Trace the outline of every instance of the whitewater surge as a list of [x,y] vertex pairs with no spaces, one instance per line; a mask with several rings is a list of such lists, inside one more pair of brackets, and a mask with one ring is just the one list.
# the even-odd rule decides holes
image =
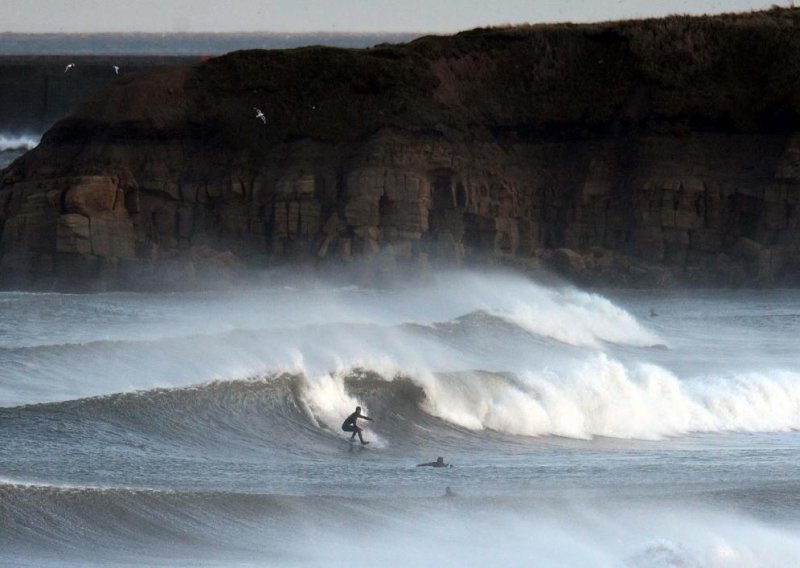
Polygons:
[[[476,431],[489,430],[510,435],[533,436],[553,435],[581,439],[590,439],[597,436],[628,439],[654,440],[693,433],[736,432],[789,432],[800,428],[800,373],[776,372],[771,376],[756,374],[725,377],[695,377],[684,382],[660,367],[642,364],[631,370],[604,355],[599,355],[562,376],[552,372],[516,375],[471,371],[435,374],[407,375],[398,370],[388,373],[369,368],[370,375],[381,381],[407,381],[419,387],[421,395],[411,391],[421,410],[452,425]],[[316,423],[334,429],[341,416],[350,412],[358,404],[367,404],[358,396],[357,379],[364,371],[349,371],[308,378],[304,381],[303,401]],[[381,386],[372,384],[376,397],[380,396]]]
[[577,438],[600,436],[620,438],[654,439],[697,432],[786,432],[800,428],[800,374],[777,371],[773,376],[697,377],[684,382],[662,368],[645,364],[631,370],[603,354],[563,377],[553,373],[530,373],[516,377],[469,373],[424,380],[426,396],[425,408],[432,414],[459,426],[475,430],[488,429],[510,434],[531,436],[554,435]]
[[11,151],[26,151],[32,149],[38,145],[41,137],[30,134],[18,134],[0,133],[0,152]]

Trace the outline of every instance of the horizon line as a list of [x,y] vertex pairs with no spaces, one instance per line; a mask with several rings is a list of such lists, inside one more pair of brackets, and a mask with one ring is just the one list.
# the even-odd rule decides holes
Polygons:
[[770,7],[752,9],[748,10],[694,13],[688,12],[678,12],[655,16],[651,15],[634,16],[617,19],[557,20],[534,22],[516,22],[488,23],[451,30],[425,31],[421,30],[409,31],[320,30],[306,31],[283,31],[263,30],[211,31],[207,30],[191,31],[143,31],[139,30],[127,31],[118,30],[92,31],[14,31],[10,30],[0,31],[0,35],[20,35],[41,36],[50,35],[73,36],[110,35],[151,35],[155,36],[172,35],[252,35],[263,34],[291,36],[304,35],[452,35],[476,29],[526,27],[557,25],[592,25],[667,19],[677,17],[703,18],[708,17],[748,15],[778,11],[789,11],[800,10],[798,6],[781,6],[773,3]]

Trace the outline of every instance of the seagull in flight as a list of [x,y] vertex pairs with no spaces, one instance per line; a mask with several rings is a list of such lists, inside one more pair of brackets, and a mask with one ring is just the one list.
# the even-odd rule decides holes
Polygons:
[[116,75],[118,75],[120,67],[116,65],[114,65],[112,66],[114,70]]
[[255,107],[253,107],[253,109],[256,113],[256,118],[257,118],[261,119],[264,124],[266,124],[266,118],[262,111],[259,109]]
[[65,68],[64,73],[66,73],[71,69],[75,67],[75,64],[73,63],[68,63]]

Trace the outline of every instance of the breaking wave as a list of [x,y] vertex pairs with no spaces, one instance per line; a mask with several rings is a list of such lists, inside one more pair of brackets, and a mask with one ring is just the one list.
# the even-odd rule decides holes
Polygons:
[[26,151],[32,149],[38,145],[41,137],[29,134],[8,134],[0,133],[0,152],[11,151]]
[[521,374],[468,371],[411,375],[386,370],[352,369],[316,376],[283,374],[246,380],[218,381],[194,387],[152,390],[1,410],[8,429],[48,414],[84,424],[86,415],[126,432],[160,443],[190,444],[248,448],[269,443],[279,449],[328,452],[332,435],[341,436],[340,421],[358,404],[377,420],[370,427],[371,436],[384,446],[414,446],[421,438],[439,437],[447,440],[453,451],[482,432],[515,436],[557,436],[581,439],[604,437],[652,440],[691,433],[720,432],[782,432],[800,428],[800,376],[788,373],[724,377],[698,377],[685,382],[655,365],[641,365],[631,368],[600,354],[568,373],[536,372]]

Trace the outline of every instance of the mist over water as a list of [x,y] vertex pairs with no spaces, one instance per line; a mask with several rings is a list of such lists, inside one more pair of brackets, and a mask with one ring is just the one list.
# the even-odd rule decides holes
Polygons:
[[[8,529],[0,533],[0,564],[24,557],[33,563],[213,565],[344,565],[356,558],[391,565],[456,563],[561,566],[775,566],[800,563],[797,504],[800,365],[797,359],[800,295],[795,291],[613,292],[606,295],[565,286],[543,285],[513,273],[442,272],[425,282],[381,291],[314,281],[196,293],[87,295],[0,293],[0,511]],[[357,404],[376,420],[365,424],[369,447],[349,443],[339,425]],[[441,455],[455,468],[415,468]]]

